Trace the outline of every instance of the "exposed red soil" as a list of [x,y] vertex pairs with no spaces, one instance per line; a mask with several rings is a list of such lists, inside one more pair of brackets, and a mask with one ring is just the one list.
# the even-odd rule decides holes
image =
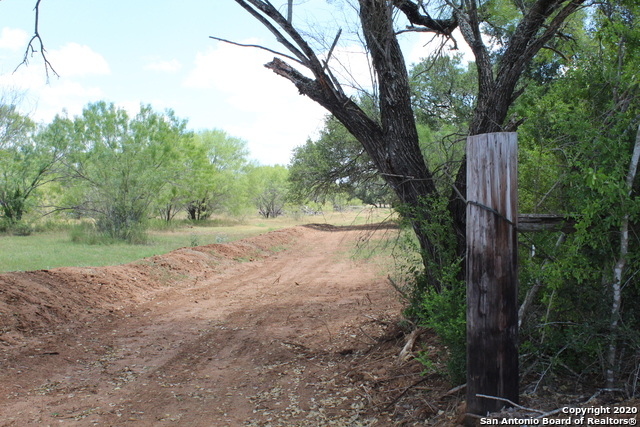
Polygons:
[[424,350],[434,369],[423,376],[424,366],[414,359],[397,362],[408,332],[400,327],[400,306],[397,296],[375,264],[349,259],[348,250],[359,240],[387,230],[386,226],[336,227],[324,224],[288,228],[237,242],[182,249],[121,266],[93,268],[62,268],[0,275],[0,426],[185,426],[189,427],[248,426],[376,426],[453,425],[462,420],[464,390],[453,392],[443,376],[445,350],[428,330],[421,335],[414,348]]
[[[350,260],[346,251],[363,234],[362,230],[319,225],[280,230],[234,243],[181,249],[121,266],[94,268],[63,268],[0,275],[0,426],[56,425],[103,426],[126,424],[141,426],[346,425],[383,425],[371,408],[374,399],[364,382],[384,379],[403,338],[396,321],[400,308],[397,298],[374,265]],[[350,369],[355,362],[369,364],[363,371]],[[387,345],[391,353],[370,351]]]

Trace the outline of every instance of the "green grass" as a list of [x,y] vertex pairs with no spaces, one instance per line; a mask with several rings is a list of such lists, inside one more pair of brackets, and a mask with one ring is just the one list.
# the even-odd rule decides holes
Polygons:
[[385,220],[389,215],[388,208],[370,211],[361,211],[342,213],[329,213],[325,215],[307,216],[296,219],[286,216],[267,220],[256,217],[241,220],[229,219],[221,219],[206,221],[195,226],[187,227],[183,224],[161,230],[151,231],[149,244],[139,245],[132,245],[124,243],[117,243],[106,245],[85,245],[71,242],[69,231],[56,230],[33,233],[29,236],[16,236],[4,235],[0,236],[0,272],[39,270],[65,266],[92,267],[123,264],[147,257],[166,253],[181,247],[229,242],[279,229],[307,223],[327,223],[335,225],[357,225]]
[[390,270],[394,270],[394,255],[399,249],[399,242],[400,230],[396,229],[381,229],[372,234],[363,231],[357,240],[349,242],[342,257],[347,257],[355,261],[365,261],[373,265],[376,270],[376,274],[386,276]]

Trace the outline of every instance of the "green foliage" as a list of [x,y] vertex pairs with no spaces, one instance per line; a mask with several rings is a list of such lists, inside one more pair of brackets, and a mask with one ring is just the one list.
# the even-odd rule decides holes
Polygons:
[[441,194],[448,194],[458,166],[464,155],[466,136],[476,100],[477,86],[477,73],[473,63],[463,64],[461,55],[450,56],[444,55],[434,55],[423,59],[410,70],[411,93],[416,119],[420,148],[425,161],[431,170],[438,189]]
[[458,54],[454,56],[442,55],[431,56],[423,59],[410,70],[410,79],[412,94],[412,102],[415,110],[418,123],[427,126],[433,133],[439,133],[443,136],[456,132],[464,134],[473,111],[477,90],[477,73],[472,64],[462,65],[462,55]]
[[20,223],[12,224],[12,225],[9,229],[9,231],[12,235],[17,236],[28,236],[32,234],[33,232],[33,228],[30,224],[22,223],[24,222]]
[[4,218],[0,219],[0,233],[6,233],[13,236],[27,236],[31,235],[34,231],[34,227],[30,224],[26,223],[23,221],[17,222]]
[[452,383],[456,385],[463,384],[466,380],[466,296],[464,283],[455,281],[452,288],[444,288],[440,293],[430,289],[424,294],[421,315],[423,326],[433,329],[441,341],[448,349],[447,366],[447,372]]
[[106,245],[116,243],[115,239],[103,233],[100,233],[92,223],[83,222],[73,226],[69,230],[69,237],[72,243],[86,245]]
[[[456,255],[455,240],[451,238],[452,229],[450,217],[447,211],[447,199],[440,197],[435,197],[422,200],[422,212],[406,212],[406,207],[401,206],[396,208],[403,217],[422,218],[414,224],[405,223],[406,232],[399,258],[401,281],[404,285],[401,290],[408,304],[403,314],[422,326],[433,329],[448,350],[447,371],[451,381],[456,384],[464,383],[466,376],[466,293],[464,280],[460,278],[461,261]],[[419,247],[408,226],[421,228],[420,232],[429,238],[433,245],[433,255],[416,257],[410,255],[419,253]],[[428,264],[424,266],[425,259]]]
[[284,214],[284,209],[288,194],[288,180],[289,172],[286,167],[279,165],[273,166],[255,166],[249,169],[247,176],[247,187],[250,197],[258,211],[259,215],[265,218],[274,218]]
[[184,140],[181,149],[180,174],[164,190],[162,203],[160,204],[162,216],[169,222],[182,208],[186,211],[189,219],[199,221],[209,218],[212,214],[223,212],[237,213],[246,202],[242,195],[242,181],[238,179],[244,173],[248,163],[247,158],[249,154],[246,141],[229,136],[225,131],[217,130],[203,130],[196,133],[194,139]]
[[18,111],[17,105],[0,103],[0,218],[10,223],[18,223],[22,221],[24,215],[33,210],[40,200],[42,188],[56,178],[56,171],[65,153],[65,147],[59,145],[56,139],[47,140],[41,136],[46,132],[38,128],[29,118]]
[[294,149],[290,167],[291,199],[299,203],[303,203],[308,200],[318,201],[322,203],[336,195],[344,194],[349,198],[358,198],[364,203],[376,206],[389,203],[394,199],[389,188],[379,176],[376,168],[362,146],[334,116],[328,116],[325,120],[325,125],[317,141],[308,140],[307,143]]
[[186,123],[176,118],[171,110],[161,115],[147,106],[141,106],[139,114],[131,118],[125,110],[104,102],[87,105],[81,115],[72,120],[58,116],[51,126],[65,129],[69,143],[73,148],[67,171],[67,183],[72,184],[72,190],[65,194],[66,202],[81,214],[95,218],[98,231],[112,238],[134,242],[144,242],[145,222],[150,214],[152,205],[167,184],[175,180],[180,170],[176,167],[179,158],[177,148],[182,140],[191,136],[185,130]]
[[[635,303],[640,297],[637,272],[640,268],[640,242],[637,237],[639,232],[640,202],[635,191],[630,195],[625,181],[640,120],[640,92],[637,75],[640,59],[637,48],[640,37],[637,20],[640,10],[636,3],[602,3],[592,18],[596,26],[587,39],[582,40],[581,52],[556,83],[532,88],[520,101],[516,108],[519,114],[529,118],[520,130],[520,211],[564,213],[576,219],[575,232],[567,235],[563,244],[557,244],[558,236],[541,234],[529,237],[526,246],[536,245],[536,257],[523,250],[520,257],[521,297],[539,287],[534,305],[524,320],[520,335],[531,367],[542,374],[552,367],[560,367],[601,380],[605,371],[612,367],[621,381],[637,369],[637,352],[640,347],[640,311]],[[629,250],[624,271],[620,312],[613,314],[613,269],[620,256],[621,224],[626,215],[630,221]],[[610,366],[606,356],[611,346],[618,349],[614,366]],[[634,354],[635,362],[626,363],[623,354]],[[632,393],[632,383],[626,383],[626,390]]]

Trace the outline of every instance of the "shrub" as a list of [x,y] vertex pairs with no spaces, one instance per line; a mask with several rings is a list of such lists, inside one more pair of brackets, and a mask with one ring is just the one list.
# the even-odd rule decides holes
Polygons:
[[4,218],[0,219],[0,233],[7,233],[16,236],[28,236],[30,235],[35,231],[32,225],[22,222],[17,222]]
[[423,205],[427,209],[426,213],[416,212],[408,212],[402,207],[398,210],[403,217],[417,218],[428,215],[429,218],[415,220],[423,235],[429,238],[437,257],[422,254],[413,232],[414,224],[405,224],[406,237],[401,244],[400,272],[403,285],[398,287],[407,303],[404,315],[419,325],[433,330],[448,350],[447,371],[452,383],[463,384],[466,378],[466,292],[465,283],[460,274],[462,264],[456,255],[455,242],[448,217],[446,200],[435,197],[424,201]]
[[17,236],[28,236],[32,234],[33,232],[33,227],[29,224],[18,222],[19,223],[14,223],[10,225],[9,231],[12,235]]
[[94,225],[90,223],[85,223],[83,222],[72,227],[69,231],[69,235],[72,242],[75,243],[88,245],[109,244],[113,243],[113,240],[104,235],[99,233]]

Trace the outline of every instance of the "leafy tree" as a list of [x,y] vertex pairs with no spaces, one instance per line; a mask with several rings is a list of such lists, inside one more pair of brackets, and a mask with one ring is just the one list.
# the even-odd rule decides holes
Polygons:
[[311,199],[323,202],[328,198],[340,194],[345,194],[350,198],[357,198],[368,204],[375,205],[389,203],[392,199],[390,189],[380,177],[374,165],[364,149],[357,141],[335,117],[329,115],[325,121],[325,126],[317,141],[308,140],[306,144],[295,148],[291,162],[289,180],[291,186],[292,198],[301,201]]
[[[427,126],[433,133],[437,132],[456,133],[466,135],[470,120],[472,116],[477,94],[477,75],[473,62],[466,66],[462,64],[462,55],[458,54],[453,56],[443,55],[428,56],[413,66],[409,73],[409,79],[412,92],[412,103],[416,116],[416,121],[420,124]],[[423,141],[429,143],[432,141]]]
[[20,113],[18,108],[22,102],[22,95],[14,90],[4,90],[0,95],[0,148],[6,148],[12,146],[17,141],[24,139],[33,129],[34,123],[25,115]]
[[[15,105],[0,105],[0,123],[2,135],[2,144],[0,148],[0,165],[2,174],[0,184],[0,206],[4,220],[10,222],[21,221],[23,213],[27,210],[26,204],[30,191],[35,188],[28,184],[32,169],[28,164],[35,157],[32,138],[35,126],[29,118],[19,113]],[[35,180],[39,178],[36,170]]]
[[0,211],[4,220],[10,224],[14,224],[22,220],[24,215],[34,207],[38,199],[40,190],[50,182],[57,178],[57,170],[66,151],[66,147],[56,138],[54,129],[39,129],[27,116],[20,113],[16,105],[0,104]]
[[[505,130],[507,114],[513,100],[517,97],[516,86],[526,67],[545,44],[554,37],[566,19],[581,6],[583,0],[538,0],[529,4],[513,2],[513,16],[511,28],[505,35],[502,52],[492,52],[482,37],[484,30],[497,26],[501,18],[476,1],[466,2],[443,2],[440,9],[442,18],[432,18],[430,9],[408,0],[362,0],[358,2],[361,35],[365,42],[376,77],[376,99],[379,115],[372,116],[355,103],[345,92],[331,70],[331,57],[324,61],[320,59],[310,39],[269,2],[258,0],[235,0],[246,10],[276,34],[278,40],[290,53],[287,58],[308,69],[313,77],[306,76],[281,59],[276,58],[266,66],[296,85],[298,90],[329,110],[356,138],[365,149],[383,178],[401,201],[412,207],[408,212],[428,210],[424,197],[437,194],[438,190],[434,182],[433,172],[421,156],[417,130],[411,103],[411,91],[407,70],[397,37],[398,32],[394,20],[396,10],[402,13],[410,25],[417,29],[448,37],[455,28],[460,28],[465,40],[475,54],[478,83],[475,108],[469,126],[469,135]],[[458,244],[459,257],[463,257],[465,240],[465,203],[457,198],[457,194],[465,194],[465,163],[463,158],[456,176],[456,191],[451,192],[450,212]],[[420,227],[413,225],[425,258],[435,253],[434,243],[420,233]]]
[[68,138],[74,146],[74,154],[68,163],[68,175],[73,181],[75,189],[69,194],[75,210],[95,218],[98,230],[113,238],[134,241],[140,238],[145,222],[158,195],[167,184],[176,179],[177,170],[175,166],[178,157],[176,149],[182,139],[190,136],[185,129],[186,123],[175,117],[171,110],[163,114],[155,112],[148,106],[141,106],[139,113],[133,118],[125,110],[103,101],[86,106],[82,114],[72,120],[58,116],[53,123],[68,129]]
[[[513,130],[514,125],[507,122],[509,108],[521,93],[517,83],[535,56],[561,29],[568,17],[581,7],[585,0],[544,0],[503,2],[513,13],[501,39],[487,33],[487,29],[501,27],[502,15],[491,12],[485,1],[445,1],[430,5],[410,0],[358,0],[359,36],[364,40],[375,75],[375,90],[379,115],[371,116],[347,95],[331,70],[332,61],[329,54],[321,58],[312,42],[292,19],[287,19],[271,2],[262,0],[236,0],[237,3],[269,29],[288,52],[287,62],[277,57],[265,66],[292,82],[299,91],[327,109],[352,133],[365,149],[381,175],[403,204],[411,222],[420,246],[430,286],[437,290],[443,285],[436,282],[438,275],[430,275],[429,268],[434,265],[449,270],[451,262],[462,262],[466,248],[466,203],[459,195],[466,195],[466,158],[461,159],[458,170],[450,174],[455,180],[447,191],[449,219],[431,212],[430,201],[441,200],[431,165],[426,164],[421,153],[418,132],[411,102],[411,90],[407,69],[398,38],[399,30],[396,23],[450,38],[454,29],[459,28],[475,57],[478,87],[475,105],[468,129],[468,135]],[[442,242],[433,242],[420,224],[421,220],[436,226],[450,226],[456,241],[456,260],[439,258],[439,247]],[[478,398],[471,386],[467,387],[467,408],[469,412],[480,414],[501,408],[502,402]],[[499,397],[518,400],[518,390],[510,385]],[[487,34],[501,49],[491,49],[485,42]],[[292,61],[308,70],[306,75],[290,65]],[[464,279],[464,269],[459,268],[459,280]],[[331,52],[330,46],[321,46],[322,51]],[[400,13],[406,18],[405,22],[396,19]],[[441,224],[436,224],[440,217],[445,221]],[[510,360],[511,365],[517,365],[517,360]]]
[[[426,161],[434,169],[434,177],[444,189],[448,189],[450,180],[445,174],[452,173],[464,153],[464,140],[473,109],[477,87],[474,68],[461,66],[461,55],[451,56],[436,56],[425,58],[411,69],[409,76],[412,93],[412,105],[416,113],[417,129],[421,150]],[[308,197],[325,199],[329,195],[345,192],[349,198],[357,198],[368,204],[387,204],[394,200],[390,189],[380,175],[375,165],[360,143],[334,116],[328,116],[319,138],[295,149],[292,159],[290,179],[293,193],[302,199]],[[366,97],[358,103],[369,110],[375,110]]]
[[556,83],[535,88],[517,105],[530,119],[522,126],[522,178],[521,192],[525,203],[540,211],[563,212],[576,218],[576,231],[566,236],[534,236],[534,242],[538,252],[552,257],[522,257],[521,275],[526,301],[535,301],[521,311],[525,344],[539,356],[550,356],[576,372],[605,379],[607,388],[620,388],[619,380],[637,368],[638,363],[622,356],[623,352],[634,352],[639,343],[638,326],[639,313],[633,301],[640,297],[636,273],[640,268],[638,230],[640,207],[636,191],[630,191],[634,175],[630,164],[635,145],[639,142],[640,100],[636,71],[640,65],[638,20],[640,10],[635,2],[604,2],[595,10],[592,18],[595,25],[571,66]]
[[164,204],[168,212],[172,206],[175,213],[177,206],[182,206],[191,220],[200,220],[208,218],[211,214],[217,211],[226,211],[237,212],[244,203],[239,176],[243,174],[248,164],[248,150],[246,141],[230,136],[225,131],[215,129],[198,131],[192,140],[185,140],[181,149],[181,156],[180,167],[183,168],[178,179],[171,183],[165,191],[168,202]]
[[250,198],[254,203],[257,209],[259,214],[265,218],[274,218],[283,214],[288,192],[287,179],[289,172],[286,167],[279,165],[273,166],[254,166],[248,170],[246,186],[249,192]]

